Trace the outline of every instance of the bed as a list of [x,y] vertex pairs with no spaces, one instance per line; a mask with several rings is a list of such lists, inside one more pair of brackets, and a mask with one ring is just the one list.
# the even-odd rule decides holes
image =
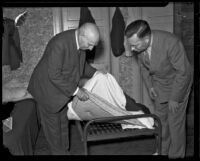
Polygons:
[[[88,145],[89,142],[93,142],[109,140],[119,140],[127,138],[139,137],[147,135],[154,135],[156,142],[156,150],[160,156],[161,152],[161,138],[162,128],[161,123],[159,119],[156,115],[152,114],[145,114],[143,110],[131,111],[127,111],[126,107],[127,103],[127,99],[123,91],[113,76],[110,73],[104,74],[96,72],[94,76],[83,85],[84,90],[88,95],[89,99],[85,101],[80,101],[76,95],[72,101],[68,103],[68,109],[67,113],[68,119],[72,120],[76,120],[75,122],[80,133],[84,146],[85,155],[89,155]],[[134,107],[137,104],[133,104]],[[132,109],[138,109],[137,107]]]
[[[28,83],[20,83],[20,82],[16,80],[12,80],[3,86],[3,90],[2,105],[3,105],[2,112],[4,116],[3,121],[3,123],[6,118],[12,117],[12,129],[7,131],[3,130],[3,145],[6,151],[7,148],[9,152],[9,154],[14,155],[32,155],[34,154],[34,150],[39,132],[40,128],[40,120],[36,106],[37,105],[35,101],[30,94],[28,94],[26,90],[27,84]],[[5,127],[5,124],[3,124],[3,127]]]

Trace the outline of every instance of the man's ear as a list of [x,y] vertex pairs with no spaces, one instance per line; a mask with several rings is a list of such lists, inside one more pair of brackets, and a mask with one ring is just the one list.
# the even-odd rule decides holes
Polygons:
[[143,39],[145,42],[146,43],[148,44],[150,41],[150,36],[145,36]]
[[125,35],[124,38],[124,44],[125,52],[125,56],[130,57],[128,56],[133,56],[133,52],[132,54],[131,49],[130,44],[129,44],[127,39],[128,39]]

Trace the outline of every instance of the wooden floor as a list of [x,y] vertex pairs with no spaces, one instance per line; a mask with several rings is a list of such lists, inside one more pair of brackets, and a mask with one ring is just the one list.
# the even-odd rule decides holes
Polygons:
[[[118,142],[108,142],[101,144],[90,144],[89,149],[89,153],[92,155],[152,155],[155,151],[155,141],[153,137],[147,137],[147,138],[127,140]],[[72,122],[70,131],[71,137],[70,155],[83,155],[84,153],[83,142],[82,144],[81,140],[77,127]],[[37,143],[35,153],[35,155],[49,155],[50,153],[46,139],[45,139],[43,131],[41,130]],[[194,146],[194,140],[192,136],[188,136],[187,139],[187,144],[186,157],[191,156],[193,156]]]

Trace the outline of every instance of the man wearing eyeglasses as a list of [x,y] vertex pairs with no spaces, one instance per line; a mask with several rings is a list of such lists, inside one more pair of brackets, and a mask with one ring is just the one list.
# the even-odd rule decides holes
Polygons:
[[187,57],[185,50],[181,41],[173,34],[165,31],[155,30],[151,30],[149,24],[144,20],[136,20],[128,25],[125,31],[125,41],[126,47],[130,49],[134,53],[138,56],[141,68],[141,73],[151,98],[155,104],[155,114],[159,116],[162,124],[162,155],[166,155],[170,158],[182,158],[185,156],[186,136],[185,127],[186,113],[186,109],[191,86],[192,82],[192,76],[193,71]]

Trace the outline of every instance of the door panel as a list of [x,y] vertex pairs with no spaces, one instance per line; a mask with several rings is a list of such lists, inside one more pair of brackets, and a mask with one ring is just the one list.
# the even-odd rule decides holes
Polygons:
[[[90,10],[93,17],[94,18],[96,23],[99,28],[100,32],[100,41],[96,49],[95,57],[93,66],[97,68],[106,68],[109,72],[110,68],[110,39],[108,35],[109,35],[109,18],[108,7],[89,7]],[[66,8],[62,8],[62,14],[63,26],[64,30],[68,30],[70,29],[77,28],[79,24],[80,14],[80,7],[68,7]]]
[[169,3],[167,6],[163,7],[143,7],[142,10],[143,19],[148,21],[148,24],[149,22],[151,28],[154,29],[164,30],[166,31],[173,32],[173,3]]

